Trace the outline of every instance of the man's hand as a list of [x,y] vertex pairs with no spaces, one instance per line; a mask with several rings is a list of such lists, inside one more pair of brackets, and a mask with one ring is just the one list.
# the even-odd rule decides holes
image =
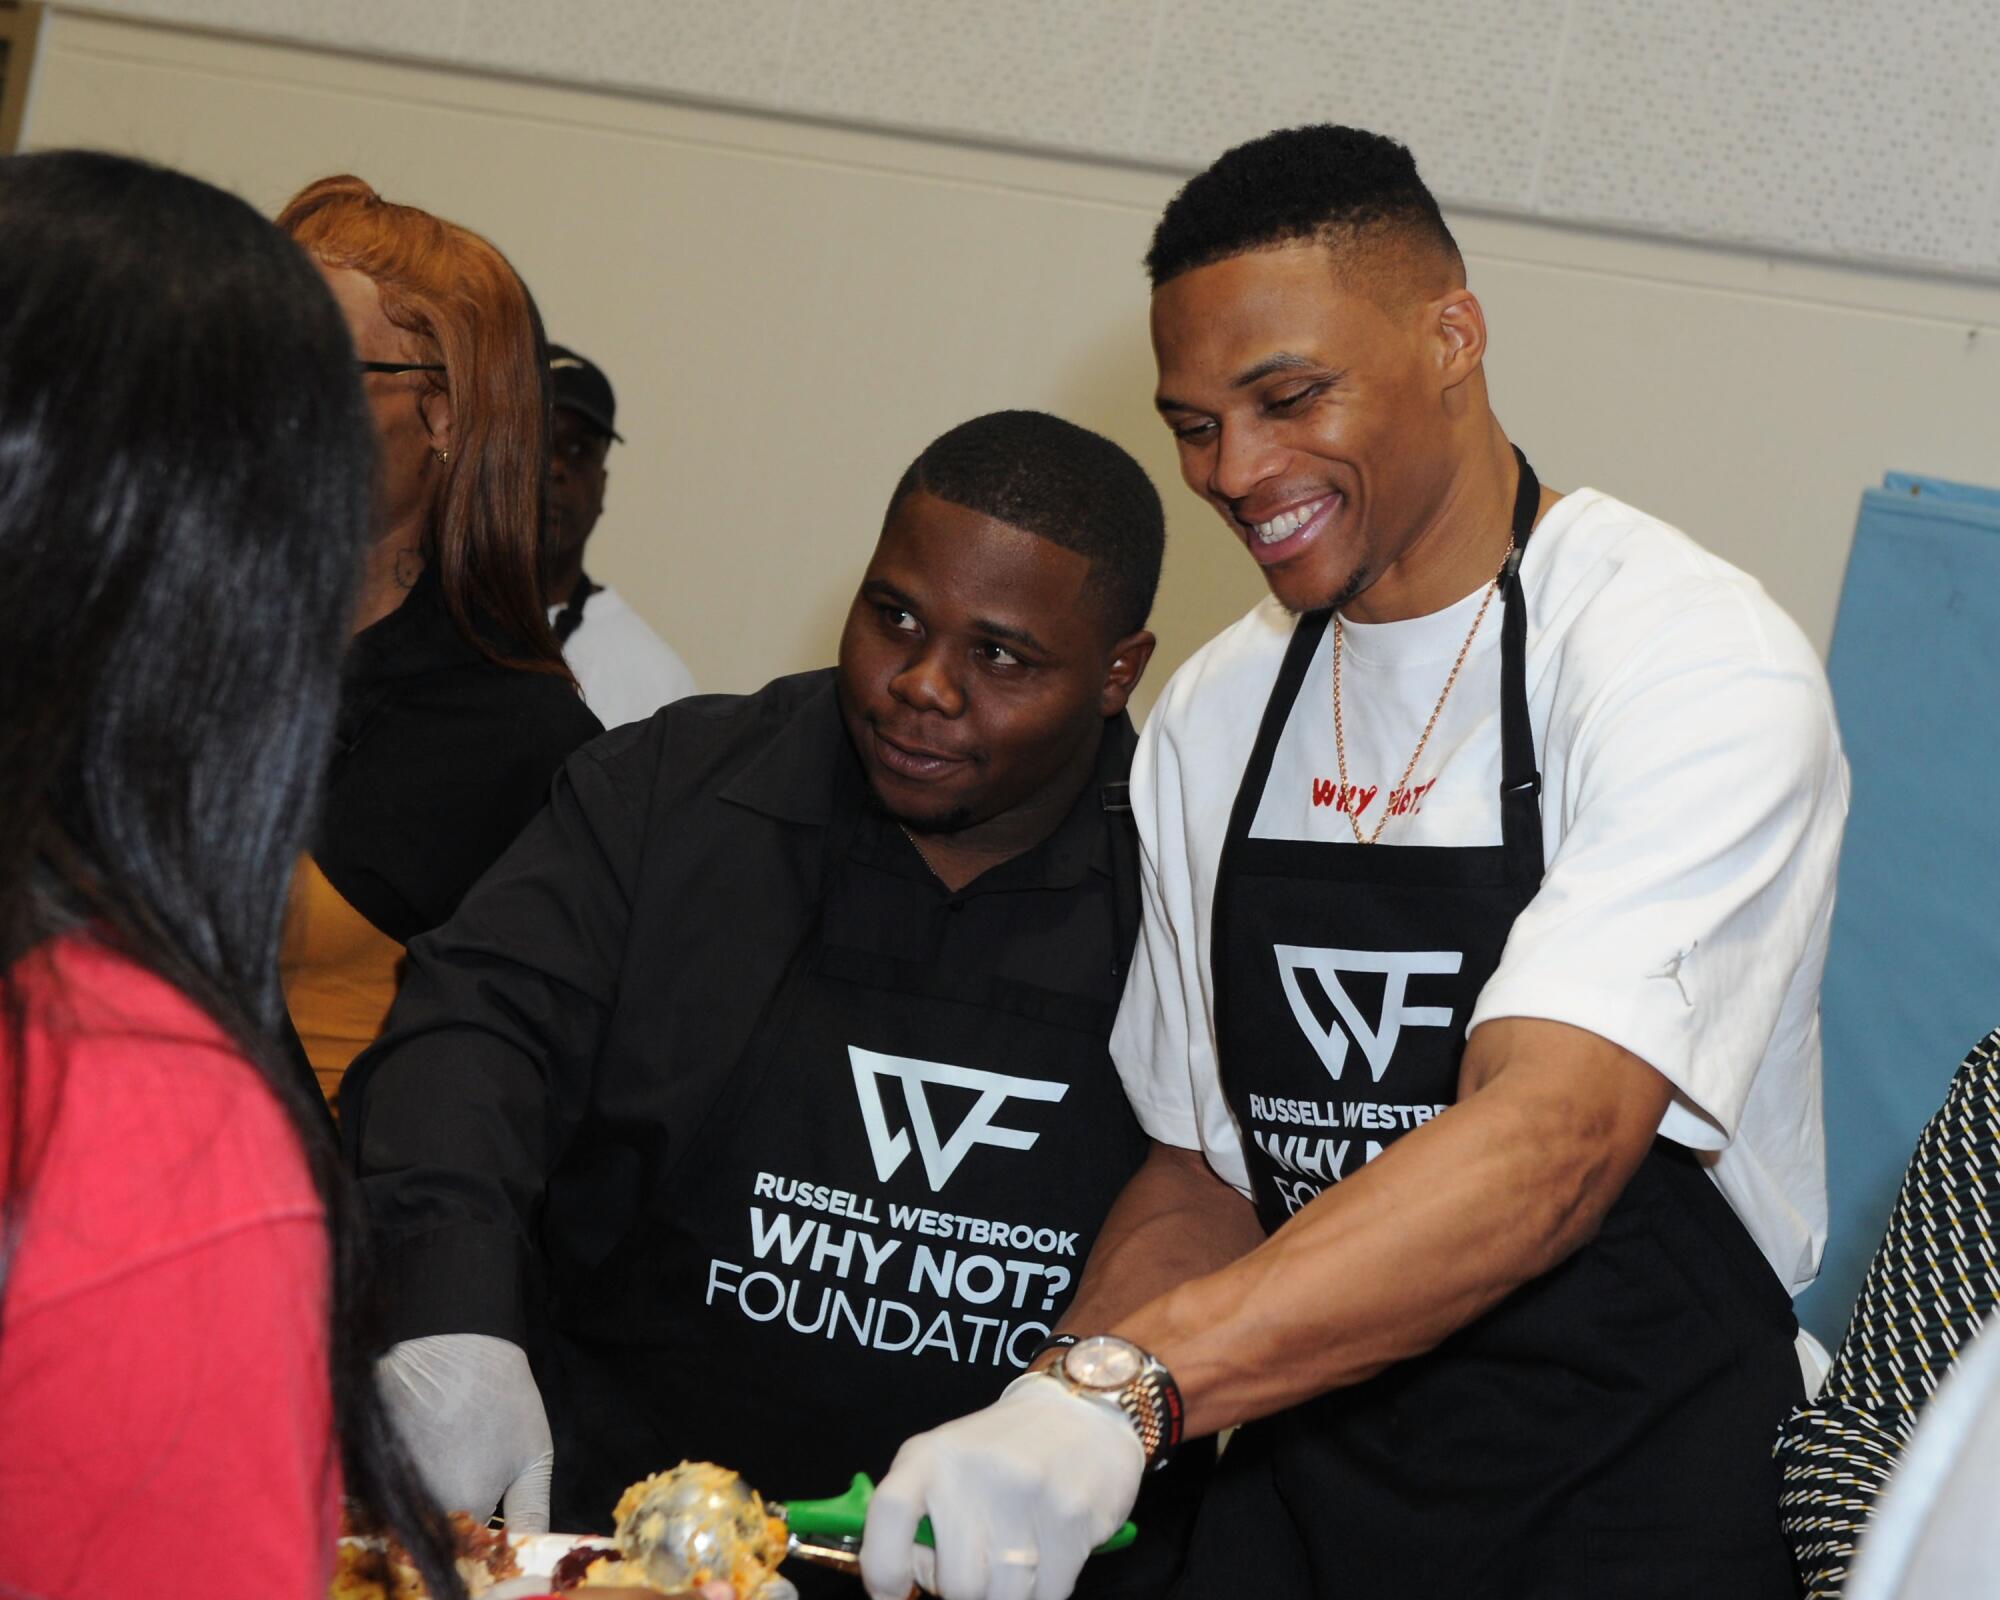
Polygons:
[[394,1424],[435,1499],[447,1510],[463,1510],[483,1521],[500,1504],[510,1533],[547,1532],[554,1450],[544,1406],[524,1352],[509,1341],[481,1334],[448,1334],[400,1342],[377,1362],[377,1381]]
[[[1146,1463],[1136,1431],[1120,1416],[1070,1393],[1055,1379],[1033,1376],[1019,1380],[993,1405],[905,1442],[870,1504],[861,1553],[862,1577],[873,1600],[904,1600],[917,1578],[945,1600],[1066,1600],[1090,1551],[1116,1530],[1132,1508]],[[919,1573],[915,1529],[928,1514],[936,1542],[935,1573]]]

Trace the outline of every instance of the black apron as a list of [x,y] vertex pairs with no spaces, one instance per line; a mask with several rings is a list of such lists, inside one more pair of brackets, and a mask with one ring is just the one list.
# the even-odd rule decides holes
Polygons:
[[[1794,1594],[1770,1451],[1781,1419],[1801,1395],[1790,1300],[1742,1225],[1688,1150],[1657,1140],[1593,1242],[1430,1352],[1237,1432],[1197,1524],[1182,1594],[1373,1597],[1726,1595],[1735,1600]],[[1281,841],[1250,836],[1276,750],[1330,617],[1320,613],[1297,624],[1237,796],[1218,873],[1212,933],[1220,1081],[1243,1134],[1256,1205],[1267,1231],[1455,1098],[1467,1020],[1543,870],[1539,787],[1525,682],[1526,608],[1515,555],[1503,571],[1501,845],[1473,848]],[[1523,456],[1512,525],[1518,552],[1532,533],[1540,486]]]
[[[681,1165],[650,1202],[643,1310],[632,1317],[643,1364],[628,1349],[568,1347],[561,1359],[604,1369],[570,1373],[574,1393],[605,1393],[610,1372],[647,1371],[651,1382],[619,1416],[581,1418],[589,1448],[557,1451],[556,1526],[599,1526],[627,1481],[685,1458],[723,1461],[772,1498],[837,1495],[858,1470],[880,1479],[906,1437],[989,1404],[1019,1372],[1069,1302],[1098,1226],[1148,1148],[1107,1053],[1116,984],[1099,999],[994,979],[954,988],[882,930],[880,896],[867,893],[869,871],[926,872],[913,848],[881,813],[854,805],[826,831],[819,919],[803,935],[760,1026]],[[1134,1514],[1152,1537],[1089,1570],[1078,1595],[1158,1596],[1171,1585],[1209,1466],[1198,1454],[1151,1485]],[[955,895],[934,884],[933,935],[942,938],[966,901],[1021,863],[1007,863]],[[1136,873],[1123,911],[1114,879],[1101,878],[1118,949],[1129,949],[1136,915]],[[853,1579],[801,1566],[786,1573],[806,1595],[858,1595]],[[1106,801],[1116,853],[1135,862],[1128,818]],[[589,1458],[596,1480],[563,1468]]]

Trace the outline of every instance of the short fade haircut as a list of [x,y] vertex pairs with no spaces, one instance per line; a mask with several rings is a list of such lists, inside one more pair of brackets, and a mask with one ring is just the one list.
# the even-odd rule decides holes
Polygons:
[[1407,259],[1413,248],[1446,261],[1454,272],[1463,272],[1462,256],[1433,196],[1419,176],[1408,148],[1385,136],[1344,126],[1317,124],[1275,131],[1231,149],[1185,185],[1166,206],[1144,262],[1154,289],[1187,272],[1234,256],[1293,243],[1317,242],[1338,252],[1357,247],[1387,247]]
[[958,425],[931,442],[902,475],[884,516],[885,528],[909,493],[918,489],[1086,556],[1092,566],[1085,591],[1098,598],[1118,638],[1144,628],[1156,592],[1166,539],[1161,499],[1141,465],[1124,449],[1103,436],[1051,414],[1027,409],[991,413]]

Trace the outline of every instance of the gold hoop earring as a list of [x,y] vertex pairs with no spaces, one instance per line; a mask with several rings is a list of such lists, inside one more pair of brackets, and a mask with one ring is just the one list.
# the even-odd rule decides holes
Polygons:
[[437,461],[441,464],[448,464],[450,457],[450,452],[446,449],[440,449],[435,452]]

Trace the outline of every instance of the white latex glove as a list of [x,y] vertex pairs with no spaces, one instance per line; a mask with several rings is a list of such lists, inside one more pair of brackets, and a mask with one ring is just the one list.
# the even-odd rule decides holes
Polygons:
[[[1135,1430],[1121,1416],[1073,1394],[1055,1379],[1033,1374],[1018,1380],[993,1405],[906,1441],[875,1493],[867,1515],[861,1558],[862,1577],[873,1600],[905,1600],[914,1581],[950,1600],[1066,1600],[1090,1551],[1119,1528],[1136,1499],[1146,1461]],[[920,1550],[913,1543],[918,1522],[928,1514],[936,1542],[935,1571],[919,1571]]]
[[434,1498],[447,1510],[465,1510],[482,1522],[500,1504],[510,1533],[547,1532],[554,1449],[544,1406],[524,1351],[507,1340],[480,1334],[446,1334],[400,1342],[377,1362],[376,1379],[391,1418]]

